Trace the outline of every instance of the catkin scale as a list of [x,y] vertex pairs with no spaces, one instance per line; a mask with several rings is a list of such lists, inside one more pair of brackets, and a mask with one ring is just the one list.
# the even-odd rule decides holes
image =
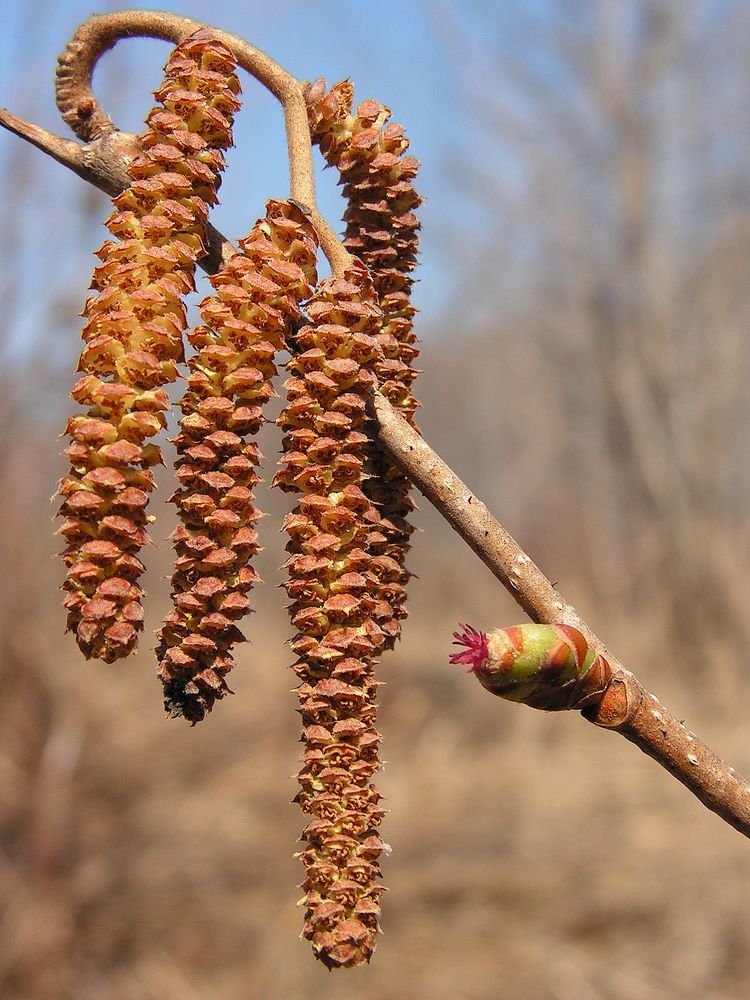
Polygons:
[[176,473],[181,486],[173,496],[182,523],[172,535],[177,561],[172,580],[173,609],[164,621],[157,653],[167,713],[197,723],[229,689],[224,678],[234,664],[231,648],[244,638],[236,624],[249,610],[248,593],[258,578],[249,562],[259,549],[254,524],[261,516],[253,501],[260,453],[252,439],[264,422],[263,407],[273,394],[271,381],[276,373],[274,357],[283,348],[300,315],[299,302],[309,295],[316,280],[317,238],[301,210],[289,202],[270,201],[265,216],[240,243],[241,249],[211,281],[215,292],[200,304],[204,325],[193,330],[188,339],[195,352],[188,362],[187,390],[180,401],[180,431],[175,441],[178,454]]
[[209,205],[214,203],[223,161],[222,150],[232,144],[231,121],[240,88],[230,51],[202,30],[176,48],[166,64],[164,83],[156,95],[160,105],[149,114],[141,152],[130,164],[131,185],[113,200],[115,209],[106,224],[112,236],[97,253],[102,263],[94,270],[91,295],[84,306],[83,348],[78,365],[81,376],[71,395],[87,411],[68,420],[70,474],[61,481],[60,533],[65,539],[67,625],[85,656],[113,662],[135,649],[143,618],[139,580],[144,568],[137,555],[148,539],[146,505],[154,484],[151,467],[162,462],[159,447],[146,441],[164,428],[169,399],[163,386],[174,380],[183,357],[182,335],[187,321],[182,298],[192,289],[196,260],[205,253],[204,225]]
[[374,662],[388,639],[383,626],[393,619],[393,609],[379,594],[381,581],[394,571],[387,558],[374,556],[368,539],[379,523],[379,514],[363,490],[368,444],[366,399],[376,380],[372,369],[380,351],[374,335],[379,312],[367,269],[356,260],[343,277],[323,280],[306,308],[311,322],[299,331],[287,381],[288,403],[277,421],[284,431],[282,465],[273,482],[283,490],[303,494],[283,524],[289,537],[286,588],[291,601],[290,614],[297,633],[290,643],[298,658],[293,668],[301,680],[297,692],[302,720],[304,749],[297,802],[312,817],[301,837],[306,845],[300,856],[306,868],[303,903],[305,910],[304,936],[311,941],[315,955],[330,968],[357,966],[369,960],[375,945],[381,888],[379,858],[384,846],[377,832],[383,813],[372,777],[379,766]]

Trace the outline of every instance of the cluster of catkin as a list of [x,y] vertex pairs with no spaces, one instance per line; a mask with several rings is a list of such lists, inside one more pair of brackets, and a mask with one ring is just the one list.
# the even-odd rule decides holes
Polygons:
[[[257,575],[251,563],[258,550],[255,497],[260,456],[254,437],[262,425],[280,350],[291,350],[286,404],[277,422],[283,431],[283,456],[273,484],[300,497],[283,524],[288,535],[287,580],[304,747],[297,800],[310,819],[303,833],[305,936],[327,967],[352,967],[370,960],[378,931],[382,807],[372,777],[379,767],[374,662],[399,636],[408,575],[404,561],[410,538],[408,483],[377,449],[367,407],[369,394],[379,389],[411,421],[417,404],[411,393],[417,351],[410,295],[417,240],[415,159],[404,155],[408,143],[383,106],[368,100],[351,115],[351,87],[318,83],[306,89],[313,138],[341,173],[348,202],[346,244],[352,255],[344,272],[317,283],[317,238],[303,205],[275,200],[212,281],[213,292],[200,305],[202,324],[189,333],[186,388],[179,402],[175,503],[181,520],[173,535],[172,609],[163,622],[156,651],[167,714],[199,722],[229,690],[226,679]],[[70,474],[61,481],[67,623],[85,655],[113,662],[134,650],[143,623],[140,548],[148,541],[146,508],[161,450],[151,439],[166,425],[167,389],[184,359],[185,295],[194,289],[195,264],[205,252],[204,223],[215,196],[240,92],[231,52],[203,31],[175,49],[131,170],[131,185],[117,198],[86,306],[79,380],[72,395],[87,411],[68,420]]]
[[114,200],[115,210],[105,224],[113,236],[97,251],[102,263],[93,273],[93,294],[85,303],[84,347],[78,365],[82,375],[71,394],[87,411],[68,420],[70,473],[60,484],[63,521],[60,530],[67,544],[63,557],[68,571],[64,585],[68,624],[85,656],[112,662],[132,652],[143,623],[139,578],[145,569],[137,554],[148,539],[146,506],[153,487],[152,466],[161,462],[160,447],[147,441],[163,428],[170,401],[164,386],[174,380],[183,354],[182,335],[187,323],[183,297],[194,288],[195,263],[205,253],[204,226],[209,206],[215,203],[224,149],[232,144],[232,116],[238,106],[239,85],[230,51],[200,32],[174,50],[165,68],[165,79],[141,140],[143,151],[130,165],[131,185]]

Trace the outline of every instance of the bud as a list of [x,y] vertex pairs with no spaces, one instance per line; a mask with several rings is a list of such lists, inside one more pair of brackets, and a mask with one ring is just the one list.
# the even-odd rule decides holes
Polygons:
[[466,664],[488,691],[503,698],[544,710],[582,709],[599,701],[609,682],[612,672],[609,662],[588,644],[583,634],[574,627],[563,625],[524,624],[487,633],[481,632],[468,625],[460,625],[461,631],[453,632],[454,644],[465,648],[449,657],[452,664]]

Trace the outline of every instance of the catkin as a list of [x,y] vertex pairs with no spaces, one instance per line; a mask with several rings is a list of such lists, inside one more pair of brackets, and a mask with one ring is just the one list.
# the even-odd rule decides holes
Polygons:
[[254,524],[261,516],[253,502],[260,454],[252,439],[263,423],[263,406],[273,394],[271,381],[276,372],[274,361],[300,317],[299,305],[315,285],[317,238],[301,209],[289,202],[270,201],[265,216],[240,243],[243,252],[234,256],[223,270],[210,279],[215,293],[200,304],[203,323],[188,338],[196,353],[188,361],[187,391],[180,401],[181,414],[176,473],[181,486],[172,497],[182,522],[173,535],[177,561],[172,579],[173,609],[164,621],[157,653],[167,713],[197,722],[229,691],[224,677],[234,666],[231,647],[244,638],[235,623],[249,611],[248,593],[258,578],[249,562],[259,549]]
[[176,48],[166,64],[164,83],[155,96],[159,104],[148,116],[140,154],[130,165],[131,185],[114,200],[115,209],[106,224],[112,236],[96,254],[102,262],[93,273],[93,294],[85,303],[84,347],[79,362],[80,377],[71,394],[87,411],[68,420],[70,472],[60,483],[62,525],[59,530],[65,539],[67,625],[85,656],[113,662],[134,650],[143,621],[139,580],[144,568],[137,554],[148,539],[146,505],[154,484],[151,467],[162,462],[159,447],[147,441],[162,429],[170,402],[163,386],[174,379],[183,356],[182,336],[187,320],[182,298],[192,289],[196,261],[205,253],[204,225],[209,205],[215,203],[224,149],[232,144],[231,126],[240,88],[231,51],[202,30]]
[[[382,315],[375,335],[382,352],[375,366],[380,390],[412,425],[418,404],[410,389],[417,373],[413,366],[418,350],[412,323],[416,310],[411,304],[412,272],[416,265],[419,223],[415,211],[421,203],[412,183],[420,163],[406,152],[409,145],[402,126],[390,121],[390,110],[372,99],[364,101],[353,111],[353,89],[348,80],[335,84],[327,94],[325,81],[319,80],[307,87],[305,93],[312,136],[329,165],[337,167],[347,203],[344,246],[366,263],[372,277]],[[386,627],[387,645],[391,647],[400,633],[399,620],[407,616],[404,607],[408,577],[405,562],[413,527],[408,518],[415,506],[409,496],[410,482],[377,448],[371,448],[365,490],[380,512],[380,525],[377,537],[373,534],[374,553],[396,560],[402,571],[380,593],[393,607],[394,618]]]
[[393,619],[393,607],[379,595],[380,588],[400,570],[391,558],[373,555],[370,537],[379,524],[379,515],[363,490],[367,454],[366,399],[377,379],[372,370],[381,353],[375,337],[380,312],[366,267],[356,260],[343,278],[324,279],[306,308],[312,323],[299,331],[286,385],[289,401],[278,421],[285,432],[283,464],[274,481],[282,489],[303,494],[297,506],[285,520],[289,551],[287,588],[293,624],[298,631],[293,640],[304,747],[297,800],[311,819],[303,833],[305,937],[311,941],[314,952],[328,967],[355,966],[369,960],[375,945],[381,891],[379,858],[384,846],[377,832],[383,813],[372,777],[378,766],[379,735],[375,728],[377,682],[373,663],[387,641],[383,626]]

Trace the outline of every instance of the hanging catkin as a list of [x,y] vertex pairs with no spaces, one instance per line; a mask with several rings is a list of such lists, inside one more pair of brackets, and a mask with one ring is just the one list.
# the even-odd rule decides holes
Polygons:
[[[382,314],[375,336],[383,353],[375,365],[380,390],[412,424],[417,403],[410,389],[417,373],[412,366],[418,354],[417,339],[412,328],[415,309],[411,304],[412,272],[416,266],[419,224],[415,211],[421,203],[412,183],[420,163],[406,152],[409,145],[402,126],[389,121],[391,112],[377,101],[365,100],[352,113],[353,89],[348,80],[335,84],[327,94],[325,81],[319,80],[305,88],[312,139],[318,144],[328,164],[337,167],[347,203],[345,245],[349,251],[365,262],[371,274]],[[414,506],[409,496],[410,484],[397,467],[374,447],[370,452],[365,490],[380,512],[379,529],[371,535],[372,552],[395,561],[401,569],[380,592],[395,610],[392,621],[384,625],[387,646],[391,646],[400,633],[399,619],[406,617],[404,606],[407,577],[405,562],[413,527],[408,518]]]
[[298,802],[311,819],[301,837],[307,844],[301,855],[307,873],[304,882],[305,934],[315,953],[328,967],[355,966],[369,960],[375,944],[381,890],[379,860],[384,845],[376,832],[383,815],[372,777],[379,766],[374,662],[387,641],[383,626],[393,619],[393,609],[378,593],[398,568],[390,559],[370,553],[367,540],[379,515],[363,491],[367,445],[365,404],[376,378],[372,370],[381,353],[375,335],[379,316],[376,297],[365,266],[355,260],[344,277],[323,280],[306,308],[312,323],[299,331],[286,387],[290,401],[277,421],[285,432],[283,464],[274,481],[282,489],[303,494],[294,512],[284,520],[290,538],[287,587],[293,624],[299,633],[293,638],[304,747]]
[[83,373],[71,395],[87,411],[68,420],[70,472],[60,484],[62,524],[59,530],[65,538],[67,624],[85,655],[111,662],[134,650],[143,619],[139,581],[144,568],[137,555],[148,538],[146,507],[153,484],[151,467],[162,461],[159,446],[146,442],[163,428],[169,401],[163,386],[172,381],[183,355],[182,336],[187,321],[182,299],[192,288],[195,263],[204,253],[204,225],[209,205],[215,203],[224,149],[232,144],[231,126],[240,90],[233,56],[226,47],[201,30],[176,48],[165,66],[165,78],[141,140],[144,151],[130,164],[131,185],[114,200],[115,209],[106,224],[112,236],[97,253],[102,262],[93,273],[93,293],[84,307],[83,349],[78,367]]
[[175,468],[180,487],[173,497],[182,523],[173,534],[177,562],[172,580],[173,611],[165,618],[157,651],[167,713],[197,722],[229,691],[224,677],[234,665],[231,647],[244,638],[235,623],[249,611],[248,593],[258,578],[249,562],[259,550],[254,524],[261,516],[253,503],[259,452],[252,438],[264,423],[263,406],[273,394],[274,359],[300,317],[299,302],[308,297],[316,280],[317,239],[304,214],[291,202],[270,201],[265,216],[240,243],[243,252],[234,256],[223,270],[210,279],[215,293],[200,304],[203,323],[188,336],[196,352],[189,360],[188,388],[179,404],[182,414],[176,445],[179,457]]

